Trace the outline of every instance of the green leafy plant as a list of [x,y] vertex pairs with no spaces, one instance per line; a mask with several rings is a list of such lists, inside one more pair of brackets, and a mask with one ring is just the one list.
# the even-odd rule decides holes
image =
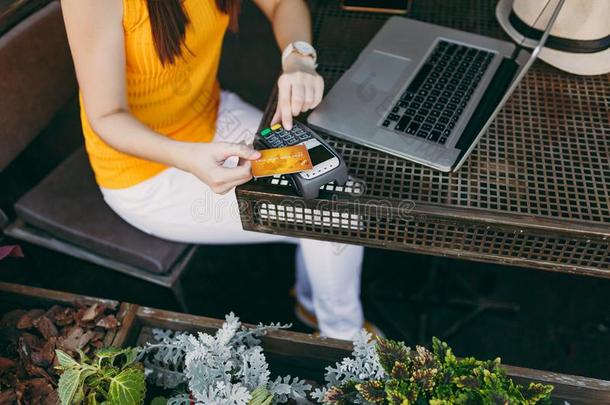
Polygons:
[[98,350],[92,359],[88,358],[83,352],[79,351],[80,360],[76,360],[66,353],[60,350],[56,350],[56,355],[59,363],[57,367],[61,374],[58,384],[58,394],[62,405],[78,404],[83,403],[89,405],[138,405],[143,403],[146,389],[144,369],[142,364],[136,361],[140,349],[134,348],[123,349],[110,347]]
[[471,358],[457,359],[447,344],[434,337],[432,351],[420,346],[413,352],[402,343],[378,338],[376,342],[370,342],[370,335],[363,332],[356,342],[353,357],[345,359],[334,367],[328,367],[326,375],[327,387],[315,391],[313,395],[319,402],[330,405],[364,404],[397,405],[427,404],[432,405],[535,405],[550,404],[550,396],[553,386],[531,383],[526,387],[515,384],[501,368],[500,359],[482,361]]

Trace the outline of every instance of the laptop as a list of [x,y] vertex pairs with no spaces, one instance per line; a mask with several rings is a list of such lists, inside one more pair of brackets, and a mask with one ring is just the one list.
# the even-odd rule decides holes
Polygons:
[[[536,23],[547,21],[543,33],[538,40],[528,38],[527,45],[532,51],[512,43],[401,17],[391,17],[362,52],[354,64],[343,75],[316,109],[309,115],[308,122],[310,126],[338,137],[401,157],[446,172],[456,171],[461,167],[491,123],[533,63],[544,44],[565,0],[548,0],[538,16]],[[501,7],[512,7],[512,2],[500,2]]]

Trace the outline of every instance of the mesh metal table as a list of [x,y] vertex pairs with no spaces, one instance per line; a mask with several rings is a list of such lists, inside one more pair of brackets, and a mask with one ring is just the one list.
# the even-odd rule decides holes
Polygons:
[[[444,173],[377,151],[323,134],[346,160],[353,178],[346,187],[325,186],[318,199],[307,201],[299,198],[285,180],[279,178],[255,180],[237,189],[243,227],[249,230],[391,249],[604,277],[610,277],[610,76],[578,77],[564,73],[539,61],[531,70],[463,167],[457,173]],[[319,70],[326,80],[327,89],[331,87],[386,20],[387,16],[342,11],[336,1],[320,1],[313,4],[314,36],[319,55]],[[414,2],[410,17],[459,29],[507,39],[496,21],[494,0],[423,0]],[[268,124],[274,110],[276,95],[272,94],[262,124]]]

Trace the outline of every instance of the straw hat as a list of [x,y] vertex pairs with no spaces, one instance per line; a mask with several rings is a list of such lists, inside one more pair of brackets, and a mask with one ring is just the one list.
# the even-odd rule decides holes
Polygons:
[[[566,0],[551,31],[544,48],[539,55],[540,59],[562,70],[579,75],[596,75],[610,72],[610,0]],[[496,9],[496,15],[502,28],[517,42],[529,47],[535,46],[550,18],[552,9],[558,4],[556,0],[500,0]],[[538,18],[547,3],[550,3],[546,11]]]

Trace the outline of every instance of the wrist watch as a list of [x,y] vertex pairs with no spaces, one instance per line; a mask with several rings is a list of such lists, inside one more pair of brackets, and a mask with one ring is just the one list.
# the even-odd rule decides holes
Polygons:
[[304,41],[296,41],[287,45],[282,54],[281,58],[282,66],[284,66],[286,59],[294,52],[304,56],[308,56],[312,57],[314,63],[314,67],[317,67],[317,54],[315,48],[310,44]]

